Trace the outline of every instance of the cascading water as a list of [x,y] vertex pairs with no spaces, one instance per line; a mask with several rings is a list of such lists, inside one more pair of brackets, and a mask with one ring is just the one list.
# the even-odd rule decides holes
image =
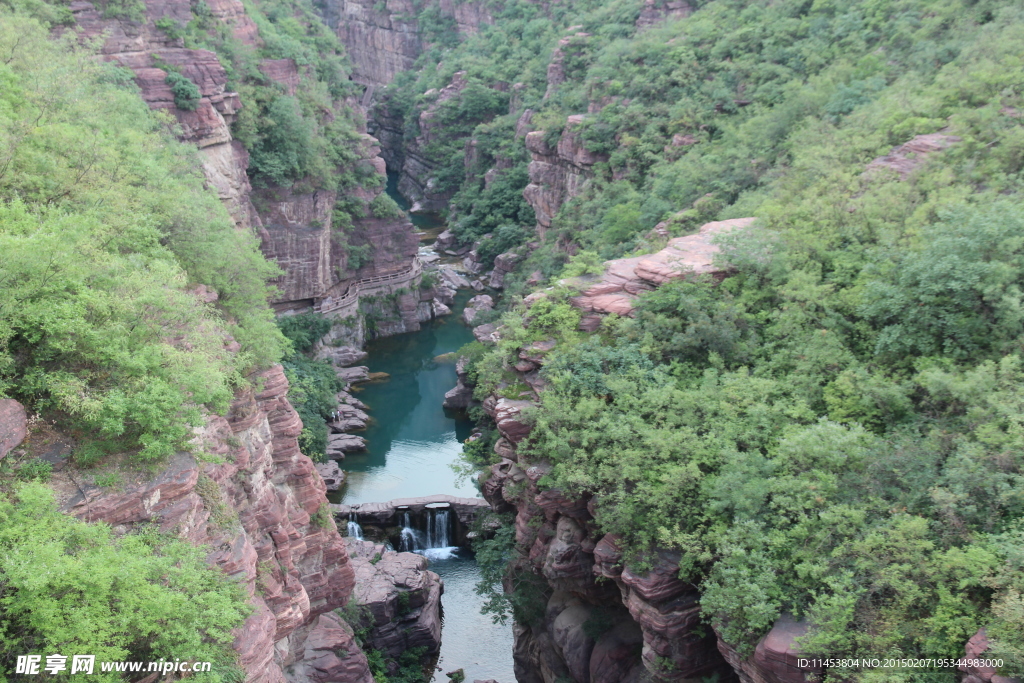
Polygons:
[[349,519],[347,525],[347,536],[362,541],[363,540],[363,532],[361,527],[358,523],[358,518],[355,512],[350,512]]
[[433,560],[447,559],[457,554],[458,548],[450,544],[451,521],[449,509],[426,509],[423,529],[417,529],[412,526],[410,512],[403,512],[403,526],[400,536],[400,550],[406,552],[414,552],[425,556]]
[[[367,346],[370,368],[390,374],[390,380],[365,385],[358,398],[374,409],[374,420],[366,430],[367,452],[349,454],[342,465],[348,476],[343,490],[331,495],[333,502],[354,505],[441,494],[463,497],[479,495],[471,481],[457,482],[449,465],[460,457],[463,441],[473,432],[474,424],[442,410],[444,395],[457,381],[454,364],[435,360],[440,355],[454,352],[474,339],[471,329],[461,322],[462,307],[475,292],[463,290],[456,295],[452,316],[425,323],[420,331],[371,341]],[[468,682],[477,680],[515,681],[512,624],[493,624],[490,615],[480,613],[486,599],[473,590],[483,576],[471,552],[466,549],[440,560],[431,559],[429,568],[445,580],[443,632],[438,672],[430,683],[449,683],[443,672],[463,668]],[[407,520],[399,509],[388,524],[394,548],[409,551],[418,547],[422,553],[446,553],[442,548],[428,549],[426,535],[429,513],[416,506]],[[459,543],[461,530],[454,509],[448,507],[448,543]],[[366,513],[359,513],[357,523],[371,519]],[[367,527],[364,536],[373,536]]]

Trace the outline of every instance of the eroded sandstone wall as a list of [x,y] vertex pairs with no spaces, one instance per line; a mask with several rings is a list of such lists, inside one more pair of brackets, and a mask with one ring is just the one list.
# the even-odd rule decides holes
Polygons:
[[104,522],[123,531],[142,524],[156,523],[161,530],[210,547],[209,561],[243,585],[255,610],[236,634],[234,645],[249,683],[284,683],[288,681],[368,683],[372,680],[363,654],[352,638],[352,630],[332,611],[345,605],[355,586],[355,577],[345,545],[329,512],[324,483],[309,458],[300,453],[297,439],[303,424],[287,399],[288,383],[279,365],[251,377],[257,388],[239,391],[226,417],[210,416],[195,440],[194,452],[205,454],[202,462],[189,453],[178,453],[154,478],[127,484],[117,490],[79,484],[70,469],[56,477],[56,486],[64,491],[63,511],[91,522]]
[[497,9],[483,1],[434,0],[428,5],[407,0],[327,0],[321,6],[325,21],[335,31],[347,50],[353,65],[353,80],[364,85],[375,87],[389,84],[398,73],[412,69],[416,59],[430,43],[431,36],[423,34],[417,16],[426,9],[436,9],[441,16],[450,18],[459,34],[465,35],[477,32],[482,25],[493,23],[493,16]]
[[[247,174],[249,156],[243,145],[232,138],[231,127],[240,109],[246,106],[237,93],[227,91],[227,74],[217,55],[207,50],[185,48],[183,39],[170,37],[155,25],[162,18],[185,24],[192,18],[189,0],[147,1],[143,21],[105,19],[94,3],[76,0],[71,9],[84,38],[104,37],[101,55],[132,70],[146,104],[174,116],[180,128],[180,139],[197,145],[208,185],[217,193],[240,229],[251,229],[259,235],[263,251],[286,271],[275,282],[280,292],[274,303],[279,310],[307,308],[326,296],[341,293],[357,280],[410,270],[418,244],[411,224],[406,217],[376,218],[369,209],[371,201],[384,191],[385,167],[377,140],[366,133],[364,112],[359,101],[336,102],[331,116],[340,115],[349,108],[361,126],[361,138],[353,144],[359,158],[354,162],[378,178],[345,192],[362,207],[363,216],[357,216],[344,236],[332,224],[337,193],[322,190],[297,191],[293,188],[271,187],[254,192]],[[262,44],[256,24],[247,16],[241,0],[214,0],[208,3],[212,16],[228,26],[236,40],[256,49]],[[265,77],[282,85],[292,95],[302,86],[303,75],[293,59],[262,60],[259,65]],[[170,86],[165,83],[167,65],[179,71],[197,86],[202,96],[194,111],[176,108]],[[356,268],[349,257],[349,246],[369,249]]]

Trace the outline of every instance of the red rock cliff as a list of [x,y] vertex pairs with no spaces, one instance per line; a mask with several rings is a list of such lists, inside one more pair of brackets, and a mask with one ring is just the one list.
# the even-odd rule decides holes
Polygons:
[[[281,292],[274,303],[281,309],[308,307],[327,295],[339,295],[357,280],[410,270],[418,242],[407,218],[356,218],[344,245],[332,231],[332,215],[337,196],[333,191],[295,192],[288,188],[269,188],[254,194],[247,175],[249,156],[242,144],[232,138],[231,125],[245,104],[236,93],[227,90],[227,74],[217,55],[207,50],[185,48],[183,39],[170,37],[155,24],[165,18],[183,25],[193,18],[188,0],[147,0],[142,21],[105,19],[94,3],[76,0],[71,9],[84,38],[104,37],[101,55],[132,70],[147,105],[173,115],[181,128],[180,138],[197,146],[208,185],[217,193],[240,228],[253,229],[260,237],[264,253],[279,264],[286,273],[275,282]],[[216,0],[209,3],[211,15],[227,25],[236,39],[251,47],[260,47],[261,41],[257,27],[239,0]],[[385,167],[376,139],[364,133],[354,145],[360,158],[354,164],[366,167],[381,178],[379,182],[349,192],[366,207],[383,190]],[[268,79],[278,82],[292,95],[302,86],[302,77],[294,59],[262,60],[259,67]],[[165,81],[168,66],[178,70],[198,87],[201,97],[194,111],[177,108],[170,87]],[[368,246],[370,251],[356,269],[351,266],[347,246]],[[337,102],[331,115],[340,115],[342,108],[353,107],[358,118],[364,115],[357,102]]]
[[310,460],[299,451],[297,437],[302,428],[301,420],[286,398],[288,383],[279,365],[253,377],[259,390],[240,391],[226,417],[212,416],[195,441],[196,451],[211,455],[201,463],[188,453],[180,453],[152,480],[126,485],[121,491],[81,485],[62,507],[67,512],[90,522],[102,521],[120,529],[148,523],[213,549],[208,560],[244,584],[255,610],[237,634],[234,646],[249,683],[282,683],[289,681],[372,683],[364,655],[353,641],[351,630],[331,611],[345,605],[355,585],[354,573],[343,541],[328,510],[324,483]]

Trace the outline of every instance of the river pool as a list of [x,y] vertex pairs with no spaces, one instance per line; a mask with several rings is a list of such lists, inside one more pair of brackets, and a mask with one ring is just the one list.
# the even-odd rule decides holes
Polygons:
[[[372,341],[365,345],[370,357],[364,362],[372,372],[388,372],[389,379],[360,385],[356,396],[368,406],[373,421],[362,434],[369,442],[366,453],[350,454],[340,463],[348,476],[344,489],[329,496],[333,502],[354,503],[381,502],[403,497],[422,496],[441,493],[469,497],[480,496],[475,486],[469,481],[458,481],[451,467],[461,452],[461,442],[471,434],[472,422],[442,408],[444,393],[456,385],[454,359],[434,360],[474,340],[470,329],[461,321],[461,311],[473,292],[459,292],[451,315],[425,324],[420,331]],[[481,573],[469,549],[459,549],[453,558],[431,561],[430,568],[444,579],[442,644],[434,680],[440,683],[447,681],[443,673],[463,667],[467,681],[492,679],[504,683],[514,683],[511,625],[496,625],[479,611],[485,599],[474,592]]]

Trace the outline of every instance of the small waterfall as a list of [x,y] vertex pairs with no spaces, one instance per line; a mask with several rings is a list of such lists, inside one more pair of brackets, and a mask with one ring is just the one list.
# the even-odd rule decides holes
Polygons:
[[425,512],[423,529],[413,528],[411,521],[411,514],[407,511],[403,512],[402,521],[403,527],[400,533],[400,550],[406,552],[415,552],[434,560],[451,558],[459,549],[451,545],[450,532],[451,517],[449,509],[435,509],[427,508]]
[[347,536],[362,541],[363,540],[363,532],[361,527],[358,523],[358,517],[356,513],[350,511],[347,527]]
[[431,515],[428,523],[430,530],[429,537],[430,543],[427,547],[436,548],[450,547],[449,538],[449,517],[450,513],[448,509],[441,509],[439,510],[431,510]]

